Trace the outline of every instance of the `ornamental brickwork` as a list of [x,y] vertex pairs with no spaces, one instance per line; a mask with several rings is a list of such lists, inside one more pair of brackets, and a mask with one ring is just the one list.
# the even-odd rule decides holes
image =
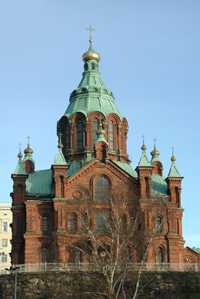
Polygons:
[[68,263],[91,262],[91,256],[77,249],[80,244],[88,243],[88,236],[83,227],[83,211],[90,210],[91,216],[90,227],[100,231],[99,236],[109,243],[107,234],[102,233],[101,229],[111,208],[110,201],[113,197],[120,208],[122,204],[122,199],[128,203],[128,214],[121,217],[134,217],[139,214],[138,226],[135,235],[135,242],[140,245],[135,246],[131,255],[131,262],[136,263],[142,261],[141,249],[149,238],[151,240],[146,258],[146,263],[170,263],[199,262],[199,255],[189,248],[184,248],[184,240],[182,234],[182,224],[183,210],[181,202],[181,192],[182,178],[176,167],[174,154],[171,159],[171,166],[168,177],[163,177],[163,168],[156,145],[151,153],[152,157],[151,161],[148,160],[145,143],[141,148],[141,158],[136,168],[132,168],[127,151],[128,122],[118,111],[113,94],[105,85],[99,75],[99,65],[100,55],[90,46],[89,50],[84,55],[84,68],[83,77],[77,89],[72,92],[69,105],[65,113],[57,123],[57,132],[59,141],[58,152],[50,168],[46,170],[36,170],[34,161],[32,157],[33,152],[29,144],[24,152],[24,158],[20,152],[18,156],[19,160],[15,171],[12,175],[13,182],[12,203],[13,220],[12,231],[12,264],[37,263]]

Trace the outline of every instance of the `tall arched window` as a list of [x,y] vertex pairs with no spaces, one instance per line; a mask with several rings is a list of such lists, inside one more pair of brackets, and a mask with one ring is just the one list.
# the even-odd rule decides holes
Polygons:
[[109,180],[104,176],[100,176],[95,179],[94,191],[95,199],[95,200],[100,201],[105,201],[109,199],[111,194],[111,188]]
[[114,125],[113,121],[109,121],[108,128],[108,138],[109,146],[110,150],[114,150]]
[[48,234],[49,232],[49,221],[48,216],[43,216],[42,219],[41,225],[41,229],[43,233],[44,234]]
[[[71,142],[70,129],[70,125],[68,122],[66,125],[66,145],[67,149],[70,149]],[[62,137],[63,139],[65,138],[63,137]]]
[[62,144],[64,148],[64,149],[69,150],[71,145],[71,135],[70,124],[68,118],[65,116],[64,115],[58,123],[57,130],[57,134],[59,138],[61,133],[61,138]]
[[93,145],[96,143],[97,139],[99,124],[99,120],[95,118],[93,121],[92,130],[92,137]]
[[84,148],[85,144],[85,120],[83,116],[79,116],[81,117],[78,117],[76,125],[76,129],[77,141],[77,148],[78,150],[82,150]]
[[180,234],[180,230],[179,219],[177,217],[176,222],[176,230],[177,234]]
[[160,233],[162,230],[162,217],[158,216],[157,218],[156,216],[155,223],[155,231],[156,233]]
[[165,262],[165,257],[164,248],[160,247],[157,249],[156,256],[156,263],[160,263],[158,264],[163,263]]
[[180,195],[179,188],[177,187],[175,187],[175,190],[176,202],[178,205],[179,208],[180,206]]
[[68,216],[67,222],[67,226],[68,232],[73,233],[75,233],[77,230],[77,215],[74,213],[70,214]]

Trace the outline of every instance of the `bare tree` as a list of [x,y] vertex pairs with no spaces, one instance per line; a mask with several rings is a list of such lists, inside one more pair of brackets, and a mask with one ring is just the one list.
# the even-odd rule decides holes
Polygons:
[[[130,271],[134,269],[134,264],[138,266],[137,262],[140,260],[141,265],[137,271],[137,279],[134,291],[130,298],[136,299],[138,293],[142,271],[142,267],[146,260],[148,249],[152,239],[150,237],[144,245],[144,239],[141,235],[143,231],[141,227],[143,222],[142,219],[143,216],[137,203],[129,202],[124,195],[117,193],[112,195],[111,199],[107,203],[101,210],[101,216],[100,223],[93,224],[92,210],[95,208],[91,204],[86,202],[81,212],[82,224],[83,231],[89,241],[88,252],[91,261],[96,269],[102,272],[106,283],[105,292],[105,296],[110,299],[128,298],[128,293],[126,289],[126,281]],[[86,248],[78,248],[85,253]],[[138,257],[138,252],[140,253]]]

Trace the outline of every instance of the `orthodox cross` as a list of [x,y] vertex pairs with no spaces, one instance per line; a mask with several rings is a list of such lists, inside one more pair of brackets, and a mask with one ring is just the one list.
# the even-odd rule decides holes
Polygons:
[[27,136],[27,145],[30,146],[30,136]]
[[89,41],[91,47],[93,41],[93,37],[92,34],[95,30],[90,24],[88,28],[85,29],[89,32]]

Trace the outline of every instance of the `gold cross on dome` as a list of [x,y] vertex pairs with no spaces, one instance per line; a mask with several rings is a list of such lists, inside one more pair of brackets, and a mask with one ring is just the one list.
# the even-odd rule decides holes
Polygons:
[[89,32],[89,42],[91,46],[92,44],[93,38],[92,34],[95,30],[90,24],[88,28],[85,29]]

